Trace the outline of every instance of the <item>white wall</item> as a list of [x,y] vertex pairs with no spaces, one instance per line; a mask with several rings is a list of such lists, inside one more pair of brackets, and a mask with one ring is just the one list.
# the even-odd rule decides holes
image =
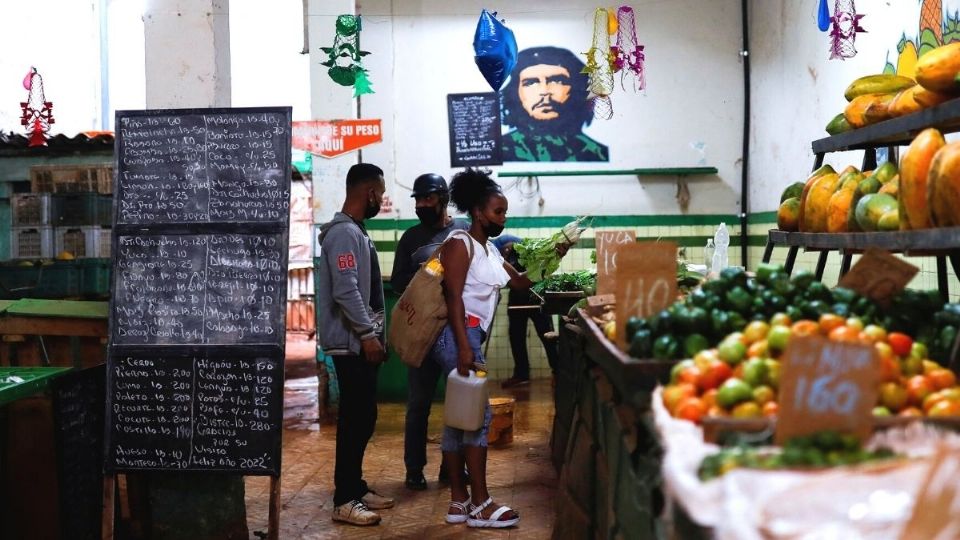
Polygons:
[[[816,26],[816,1],[799,2],[788,0],[750,0],[752,91],[749,212],[776,210],[781,192],[788,184],[806,179],[814,161],[810,141],[828,136],[823,128],[847,104],[842,94],[849,83],[860,76],[881,73],[888,58],[896,66],[898,53],[897,45],[903,35],[909,39],[917,37],[921,3],[916,1],[860,2],[856,6],[866,15],[861,22],[867,32],[856,36],[857,56],[847,60],[829,60],[830,43],[828,34],[820,32]],[[863,151],[827,154],[825,162],[839,169],[850,165],[861,166]],[[960,8],[960,0],[943,0],[944,13],[953,13]]]
[[[639,41],[646,46],[647,91],[638,95],[618,89],[613,95],[614,119],[596,120],[585,132],[611,148],[609,164],[509,163],[502,170],[610,169],[710,165],[719,168],[719,176],[691,182],[690,213],[730,213],[738,211],[742,109],[742,66],[740,62],[740,0],[675,0],[636,5]],[[472,44],[474,31],[483,3],[475,1],[407,0],[370,0],[357,7],[364,18],[362,48],[373,52],[365,61],[376,94],[362,97],[362,116],[383,119],[384,143],[363,150],[363,160],[383,166],[388,178],[388,194],[395,200],[396,214],[382,218],[413,217],[409,188],[414,178],[424,172],[437,172],[449,178],[455,171],[450,167],[447,129],[446,94],[491,91],[474,64]],[[536,197],[524,199],[516,188],[509,191],[512,215],[627,214],[679,214],[674,178],[642,181],[622,177],[540,178],[545,205],[538,207]],[[598,4],[581,0],[531,0],[499,11],[515,34],[520,49],[543,45],[561,46],[577,53],[587,50],[591,41],[593,13]],[[322,67],[313,63],[315,104],[334,86]],[[315,181],[317,199],[334,192]],[[330,209],[339,207],[340,201],[314,202]],[[317,221],[328,219],[330,211],[316,211]],[[314,170],[324,167],[324,159],[315,158]],[[330,46],[313,40],[311,47]],[[337,92],[349,94],[350,88],[336,88]]]

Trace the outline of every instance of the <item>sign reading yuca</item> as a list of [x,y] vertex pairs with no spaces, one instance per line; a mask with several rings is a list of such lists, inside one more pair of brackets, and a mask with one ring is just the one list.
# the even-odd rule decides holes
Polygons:
[[617,250],[620,246],[636,243],[636,236],[634,232],[629,230],[618,230],[616,231],[597,231],[596,237],[597,281],[597,295],[612,294],[616,292],[615,277],[617,266]]

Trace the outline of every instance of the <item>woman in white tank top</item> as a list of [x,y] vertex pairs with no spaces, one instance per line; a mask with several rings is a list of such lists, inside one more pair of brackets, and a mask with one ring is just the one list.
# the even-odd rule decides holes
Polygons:
[[[446,242],[441,249],[440,256],[444,269],[444,287],[448,313],[448,324],[441,333],[430,354],[430,360],[440,363],[445,374],[455,369],[462,375],[484,363],[481,350],[496,308],[499,289],[508,284],[513,288],[529,288],[534,283],[508,264],[489,240],[499,235],[505,226],[508,203],[498,184],[484,172],[468,169],[454,176],[450,190],[452,201],[460,211],[469,215],[472,221],[469,231],[454,231],[450,236],[458,240]],[[503,528],[517,524],[520,516],[508,507],[494,503],[487,490],[486,479],[487,435],[491,414],[487,405],[484,424],[480,430],[469,432],[445,426],[441,446],[444,464],[450,476],[451,500],[446,519],[448,523],[466,523],[471,527]],[[463,478],[464,464],[470,475],[470,491]],[[564,255],[569,246],[560,244],[558,251]]]

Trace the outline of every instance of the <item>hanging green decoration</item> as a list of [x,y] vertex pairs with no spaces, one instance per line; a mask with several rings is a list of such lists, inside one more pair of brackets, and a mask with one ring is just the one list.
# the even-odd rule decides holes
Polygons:
[[333,45],[329,47],[322,47],[321,50],[329,56],[328,60],[320,63],[328,68],[328,74],[333,81],[342,86],[354,86],[354,97],[358,97],[364,94],[374,93],[367,75],[367,71],[362,64],[362,58],[371,53],[360,50],[360,33],[362,29],[361,17],[352,15],[339,15],[336,21],[336,34]]

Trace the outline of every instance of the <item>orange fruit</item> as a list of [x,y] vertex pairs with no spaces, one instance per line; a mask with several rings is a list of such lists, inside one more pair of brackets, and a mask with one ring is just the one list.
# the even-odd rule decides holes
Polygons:
[[896,359],[889,357],[881,357],[880,360],[881,381],[886,382],[895,382],[900,380],[902,373],[900,364]]
[[909,356],[914,341],[908,335],[897,332],[893,332],[887,335],[887,340],[893,351],[898,356]]
[[720,360],[713,360],[708,363],[705,369],[700,369],[698,378],[696,382],[697,386],[700,390],[710,390],[715,389],[732,376],[733,370],[728,364]]
[[820,334],[829,335],[831,331],[839,327],[845,326],[846,320],[842,317],[838,315],[830,313],[827,313],[820,316],[819,321]]
[[879,397],[879,403],[888,409],[893,412],[899,411],[906,406],[908,399],[908,393],[906,388],[895,382],[886,382],[880,385],[878,399]]
[[778,403],[775,401],[769,401],[762,406],[762,412],[763,416],[768,417],[775,417],[778,412]]
[[677,405],[674,415],[676,417],[698,423],[706,412],[707,410],[700,398],[694,397],[687,397],[680,401]]
[[747,350],[747,358],[765,358],[769,356],[769,347],[766,339],[762,339],[751,343]]
[[957,381],[955,375],[951,370],[944,368],[932,369],[927,375],[926,375],[936,390],[940,390],[955,386]]
[[666,386],[662,393],[663,402],[666,409],[672,414],[678,403],[683,399],[687,397],[692,397],[696,395],[696,387],[688,383],[678,383],[680,384]]
[[870,324],[863,328],[864,333],[867,335],[872,343],[885,342],[887,338],[887,333],[885,329],[877,325]]
[[721,407],[717,405],[714,405],[707,410],[707,416],[714,417],[725,417],[729,414]]
[[859,331],[844,325],[845,326],[840,326],[833,329],[829,332],[828,336],[831,341],[854,343],[859,342]]
[[887,358],[894,359],[895,356],[892,349],[888,343],[884,342],[875,342],[874,346],[881,358]]
[[716,401],[717,389],[710,389],[703,393],[701,399],[708,410],[716,406]]
[[696,385],[701,375],[701,371],[698,367],[694,366],[689,366],[682,369],[679,373],[677,379],[679,383],[688,383]]
[[922,406],[922,410],[926,413],[935,405],[940,402],[948,400],[946,395],[938,391],[930,394],[923,400]]
[[774,314],[771,318],[769,322],[771,327],[774,326],[785,326],[789,327],[792,323],[790,316],[785,313],[779,312]]
[[792,335],[803,336],[807,336],[819,334],[820,327],[817,322],[810,320],[801,320],[793,323],[791,326]]
[[735,406],[732,412],[732,416],[735,418],[755,418],[761,416],[761,408],[756,402],[750,401],[746,401]]
[[921,406],[924,399],[935,390],[929,379],[922,375],[916,375],[909,378],[906,386],[908,398],[908,404],[916,406]]
[[907,417],[919,417],[923,416],[923,412],[916,407],[910,406],[900,411],[896,416]]
[[770,325],[763,321],[752,321],[744,328],[743,335],[747,345],[755,343],[766,338]]
[[851,317],[846,319],[845,324],[848,328],[854,329],[859,332],[864,330],[864,324],[862,320],[856,317]]
[[951,400],[942,400],[933,405],[930,409],[926,411],[927,415],[931,417],[956,416],[960,416],[960,402]]

